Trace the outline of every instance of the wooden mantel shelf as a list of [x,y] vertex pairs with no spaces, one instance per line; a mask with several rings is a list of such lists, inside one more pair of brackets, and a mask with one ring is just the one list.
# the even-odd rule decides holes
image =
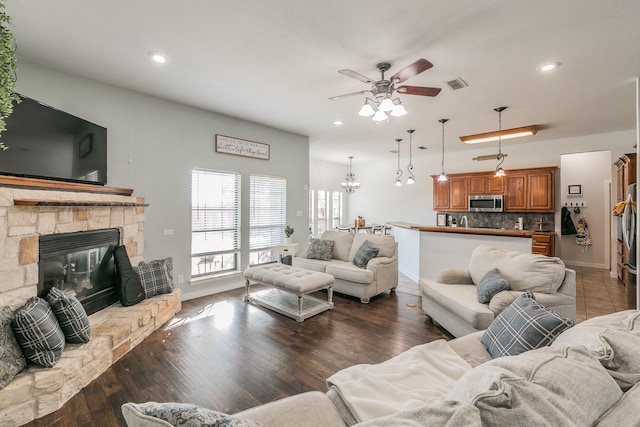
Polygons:
[[8,186],[12,187],[36,189],[59,191],[70,191],[96,193],[113,195],[132,196],[133,189],[120,188],[96,185],[61,181],[35,178],[8,176],[0,176],[0,186]]
[[115,202],[93,201],[61,201],[57,200],[55,201],[35,200],[14,200],[14,206],[33,207],[146,207],[150,205],[146,203],[126,202]]

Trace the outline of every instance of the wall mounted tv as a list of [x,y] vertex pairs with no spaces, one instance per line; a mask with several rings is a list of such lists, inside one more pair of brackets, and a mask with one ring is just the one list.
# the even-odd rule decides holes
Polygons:
[[56,109],[21,95],[21,102],[14,105],[13,113],[6,121],[6,129],[0,136],[0,140],[8,147],[5,151],[0,150],[0,175],[6,175],[33,178],[39,178],[102,185],[107,184],[107,129],[83,119]]

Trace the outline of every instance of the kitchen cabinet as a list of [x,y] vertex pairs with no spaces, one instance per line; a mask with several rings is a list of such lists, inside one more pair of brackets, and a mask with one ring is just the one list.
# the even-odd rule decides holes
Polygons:
[[469,179],[469,195],[501,194],[504,194],[504,180],[500,177],[495,177],[494,172],[492,172],[486,175],[470,176]]
[[446,183],[437,182],[437,175],[432,175],[434,182],[433,206],[435,211],[468,211],[468,196],[480,194],[500,194],[504,196],[504,212],[537,212],[541,213],[554,212],[554,179],[556,167],[544,167],[527,169],[507,170],[505,177],[495,177],[494,171],[473,173],[449,174],[449,179]]
[[555,233],[547,232],[548,233],[542,232],[539,233],[537,232],[532,235],[531,244],[532,242],[531,251],[532,254],[540,254],[552,257],[555,256]]

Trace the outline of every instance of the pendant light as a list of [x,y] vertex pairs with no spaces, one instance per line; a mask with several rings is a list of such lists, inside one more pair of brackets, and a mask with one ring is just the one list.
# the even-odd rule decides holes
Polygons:
[[400,143],[403,139],[396,139],[397,145],[397,174],[394,184],[399,187],[402,186],[402,182],[401,177],[403,173],[401,169],[400,168]]
[[441,167],[442,165],[441,173],[438,177],[437,180],[440,182],[444,182],[448,181],[448,179],[445,173],[444,168],[444,134],[445,136],[444,129],[444,124],[450,119],[443,119],[437,120],[441,123],[442,127],[442,156]]
[[499,107],[494,109],[494,111],[498,112],[499,116],[499,131],[498,136],[499,148],[499,152],[497,156],[499,162],[496,168],[496,172],[495,177],[505,177],[505,171],[501,166],[504,161],[504,156],[501,151],[501,133],[502,129],[501,120],[501,113],[508,108],[503,106],[504,107]]
[[415,181],[415,176],[413,175],[412,154],[412,135],[415,130],[411,129],[406,131],[409,133],[409,145],[410,147],[409,152],[410,156],[410,160],[409,164],[407,168],[409,176],[408,175],[407,181],[407,185],[412,185]]

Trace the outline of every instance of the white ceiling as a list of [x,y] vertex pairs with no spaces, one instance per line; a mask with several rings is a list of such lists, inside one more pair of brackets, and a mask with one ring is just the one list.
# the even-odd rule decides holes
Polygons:
[[[406,129],[415,129],[413,144],[429,148],[415,155],[440,154],[440,118],[448,118],[446,150],[468,150],[456,137],[498,129],[498,116],[492,109],[502,105],[510,107],[502,115],[503,128],[535,124],[541,128],[537,135],[504,144],[513,144],[635,129],[635,77],[640,75],[640,3],[636,0],[329,0],[187,0],[179,1],[157,0],[8,0],[5,10],[13,17],[19,59],[148,94],[309,136],[312,158],[345,163],[350,154],[361,162],[389,155],[396,138],[406,138]],[[368,85],[336,72],[346,68],[376,79],[380,78],[374,64],[384,61],[392,63],[389,76],[422,57],[432,62],[434,67],[406,81],[408,85],[443,87],[436,98],[406,95],[400,96],[409,114],[378,125],[357,115],[364,95],[331,102],[330,97],[366,89]],[[454,92],[443,83],[460,76],[470,87]],[[547,74],[536,71],[536,67],[551,61],[562,62],[561,68]],[[150,61],[149,51],[163,52],[169,59],[163,66]],[[331,123],[339,118],[344,124],[338,127]]]

